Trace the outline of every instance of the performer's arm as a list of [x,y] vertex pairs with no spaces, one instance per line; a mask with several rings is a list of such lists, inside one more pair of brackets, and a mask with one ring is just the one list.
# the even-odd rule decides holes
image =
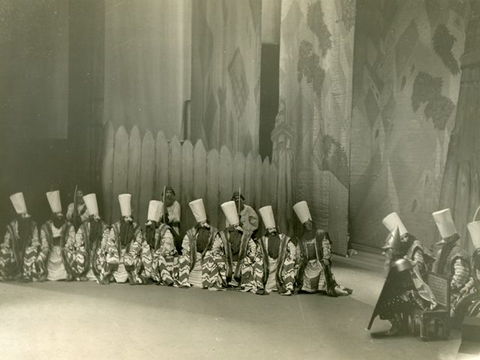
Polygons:
[[182,254],[189,254],[190,252],[190,241],[188,235],[185,235],[182,242]]
[[412,257],[413,259],[413,265],[422,275],[423,269],[425,269],[425,262],[423,254],[424,253],[420,250],[416,250],[413,255]]
[[467,266],[465,266],[465,265],[461,258],[459,258],[455,260],[453,267],[453,274],[451,285],[452,288],[462,288],[468,280],[469,274],[469,270]]
[[73,219],[74,208],[74,204],[72,203],[68,205],[66,217],[68,221],[72,221]]
[[329,266],[331,263],[331,257],[332,259],[331,250],[331,244],[329,240],[324,238],[322,242],[323,257],[323,261],[326,266]]
[[163,244],[164,244],[162,254],[163,255],[174,256],[177,252],[177,251],[175,247],[173,236],[170,230],[166,230],[163,236]]
[[180,223],[181,213],[181,209],[180,205],[176,200],[173,205],[173,208],[171,218],[169,214],[169,221],[173,223]]
[[49,249],[49,244],[47,235],[45,230],[42,228],[40,232],[41,250],[44,254],[48,253]]
[[290,259],[294,260],[295,262],[296,258],[296,248],[291,239],[287,238],[287,247]]
[[38,229],[36,225],[35,225],[33,230],[32,239],[32,246],[36,247],[40,246],[39,238],[38,233]]
[[10,248],[11,240],[11,232],[10,232],[7,227],[7,230],[5,234],[3,243],[0,246],[0,248],[4,249],[5,248]]

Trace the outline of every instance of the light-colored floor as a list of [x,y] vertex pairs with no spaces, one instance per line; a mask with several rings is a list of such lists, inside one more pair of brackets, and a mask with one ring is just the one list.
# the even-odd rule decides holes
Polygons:
[[[450,340],[426,342],[414,337],[378,338],[365,329],[383,283],[382,274],[362,266],[358,259],[336,259],[335,274],[338,282],[355,290],[351,297],[331,298],[317,294],[286,297],[276,294],[261,296],[230,291],[217,293],[196,289],[179,289],[156,286],[135,286],[115,284],[101,286],[94,283],[78,283],[50,282],[39,284],[0,283],[0,359],[116,359],[359,359],[455,359],[460,345],[459,333],[454,332]],[[387,323],[376,319],[372,333],[389,329]],[[470,356],[460,359],[474,359]]]

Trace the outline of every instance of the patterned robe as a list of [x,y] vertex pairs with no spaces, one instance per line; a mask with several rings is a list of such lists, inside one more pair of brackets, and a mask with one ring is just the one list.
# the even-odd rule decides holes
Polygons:
[[96,251],[93,263],[96,264],[96,268],[99,270],[98,279],[98,283],[105,285],[109,284],[110,282],[114,280],[114,273],[118,270],[119,266],[119,262],[120,258],[114,230],[110,228],[106,228],[103,233],[101,241],[98,250]]
[[176,286],[189,288],[191,286],[205,288],[214,291],[222,290],[226,283],[225,275],[226,271],[225,260],[225,251],[224,244],[216,228],[210,227],[210,234],[206,245],[202,252],[197,251],[197,239],[198,231],[195,226],[187,231],[182,243],[182,255],[180,256],[178,266],[179,272]]
[[128,279],[131,285],[138,284],[146,284],[146,279],[142,274],[143,270],[142,255],[142,245],[144,240],[140,229],[137,224],[133,221],[134,233],[133,239],[126,244],[122,246],[120,239],[121,221],[118,221],[111,226],[114,232],[115,244],[118,250],[119,259],[118,260],[118,269],[113,274],[116,281],[120,283],[124,282]]
[[69,275],[68,279],[80,281],[88,281],[87,274],[89,269],[90,259],[90,255],[87,250],[87,246],[89,235],[89,230],[82,224],[76,232],[73,224],[71,224],[68,233],[67,240],[63,249],[65,255],[67,272]]
[[259,241],[257,247],[255,273],[256,283],[262,278],[262,288],[268,293],[275,291],[284,295],[289,295],[294,291],[295,273],[296,247],[288,236],[284,234],[278,234],[280,241],[279,253],[277,259],[270,258],[268,250],[268,236],[263,236]]
[[325,291],[328,295],[336,296],[335,289],[337,285],[331,269],[331,243],[326,237],[326,232],[322,230],[317,230],[314,238],[309,240],[301,239],[298,242],[296,254],[297,254],[297,271],[295,289],[295,293],[301,290],[312,293],[319,291]]
[[22,276],[25,281],[45,281],[46,277],[46,258],[48,254],[48,245],[42,247],[39,241],[37,225],[33,220],[31,226],[30,238],[23,245],[19,237],[18,220],[14,219],[7,227],[7,231],[4,237],[4,241],[0,246],[0,279],[12,280]]
[[177,277],[178,267],[178,253],[174,243],[174,239],[169,226],[162,223],[155,230],[155,240],[153,248],[145,239],[142,245],[142,259],[145,273],[145,277],[149,278],[162,285],[173,285]]
[[455,314],[457,306],[461,300],[462,296],[461,290],[464,288],[468,281],[470,276],[470,257],[459,245],[455,244],[448,253],[444,264],[440,264],[440,259],[443,251],[449,249],[442,248],[438,253],[433,268],[433,272],[447,277],[452,279],[451,282],[451,289],[450,293],[451,303],[450,301],[452,318]]
[[226,257],[226,265],[225,272],[221,274],[226,283],[234,287],[239,286],[242,292],[250,292],[263,294],[263,288],[261,285],[262,281],[259,282],[254,276],[255,272],[255,260],[257,253],[257,245],[252,236],[252,231],[245,230],[241,235],[240,242],[237,253],[234,253],[235,246],[233,246],[229,230],[226,229],[219,233],[222,242]]
[[66,222],[59,228],[54,227],[52,220],[49,220],[43,224],[40,230],[40,236],[43,249],[44,244],[48,244],[48,256],[46,264],[47,266],[47,280],[53,281],[64,280],[73,280],[73,275],[68,263],[66,254],[64,250],[67,242],[71,245],[75,240],[75,231],[73,225],[67,222]]

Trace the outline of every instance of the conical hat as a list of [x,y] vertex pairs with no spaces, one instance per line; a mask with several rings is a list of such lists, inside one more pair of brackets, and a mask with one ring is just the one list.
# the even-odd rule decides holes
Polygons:
[[239,224],[240,222],[239,217],[237,211],[237,206],[235,202],[233,201],[229,201],[222,204],[221,203],[221,207],[229,223],[234,226]]
[[132,213],[131,208],[131,194],[122,194],[118,196],[119,202],[120,203],[121,215],[125,217],[131,217]]
[[398,225],[394,230],[389,236],[385,246],[383,246],[383,249],[399,249],[401,245],[399,228]]
[[399,229],[399,235],[401,236],[407,233],[408,233],[408,231],[401,220],[399,216],[396,212],[392,212],[392,213],[386,216],[382,221],[383,225],[391,232],[393,232],[397,226]]
[[27,209],[23,193],[19,192],[14,194],[10,196],[10,199],[15,209],[15,210],[19,215],[23,214],[27,214]]
[[266,229],[273,228],[277,227],[276,226],[273,211],[272,206],[268,205],[270,206],[266,206],[259,209],[259,212],[261,216]]
[[196,199],[198,200],[190,201],[189,205],[194,216],[197,222],[198,223],[206,221],[207,219],[206,213],[203,201],[203,199]]
[[467,224],[468,229],[470,233],[473,244],[475,249],[480,248],[480,221],[475,221]]
[[83,197],[85,204],[90,215],[99,215],[98,205],[96,195],[95,193],[91,193],[84,196]]
[[53,214],[54,213],[62,212],[62,208],[60,196],[60,192],[61,191],[57,190],[55,191],[47,192],[46,195],[50,206]]
[[297,216],[302,224],[303,224],[309,220],[312,220],[312,218],[306,201],[301,201],[294,205],[293,208]]
[[453,221],[452,215],[450,209],[448,208],[432,213],[433,217],[436,223],[438,229],[443,239],[448,238],[455,234],[457,234],[457,230]]
[[149,203],[147,220],[150,221],[154,221],[159,222],[161,215],[160,208],[161,202],[157,200],[151,200]]

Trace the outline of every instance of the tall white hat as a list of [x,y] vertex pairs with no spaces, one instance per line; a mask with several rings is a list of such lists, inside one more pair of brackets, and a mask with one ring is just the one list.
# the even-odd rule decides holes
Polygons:
[[83,197],[85,204],[90,215],[99,215],[98,205],[96,195],[95,193],[91,193],[84,196]]
[[132,213],[131,208],[131,194],[120,194],[118,197],[120,205],[121,213],[122,216],[127,217],[131,217]]
[[203,201],[203,199],[196,199],[198,200],[190,201],[189,205],[194,216],[197,222],[198,223],[206,221],[207,219],[206,213]]
[[259,212],[262,218],[265,228],[275,228],[276,226],[273,211],[272,206],[268,205],[270,206],[266,206],[259,209]]
[[452,215],[450,209],[448,208],[432,213],[433,217],[436,223],[438,229],[443,239],[445,239],[457,234],[457,230],[453,221]]
[[475,221],[468,223],[467,226],[470,233],[473,244],[475,249],[480,248],[480,221]]
[[312,218],[306,201],[301,201],[297,203],[293,206],[294,211],[302,224],[303,224],[309,220],[312,220]]
[[23,193],[19,192],[14,194],[10,196],[10,199],[16,211],[18,215],[27,214],[27,209]]
[[54,213],[62,212],[62,208],[60,196],[60,191],[58,190],[54,190],[56,191],[47,192],[46,195],[50,206],[53,214]]
[[388,215],[382,220],[383,225],[390,231],[388,232],[393,232],[398,226],[399,231],[399,235],[401,236],[407,233],[408,233],[408,231],[401,220],[399,216],[396,212],[393,212]]
[[154,221],[159,222],[161,215],[160,208],[161,202],[157,200],[151,200],[149,203],[147,219],[149,221]]
[[233,201],[229,201],[222,204],[221,203],[221,207],[229,223],[234,226],[239,225],[240,221],[237,211],[237,206],[235,202]]

